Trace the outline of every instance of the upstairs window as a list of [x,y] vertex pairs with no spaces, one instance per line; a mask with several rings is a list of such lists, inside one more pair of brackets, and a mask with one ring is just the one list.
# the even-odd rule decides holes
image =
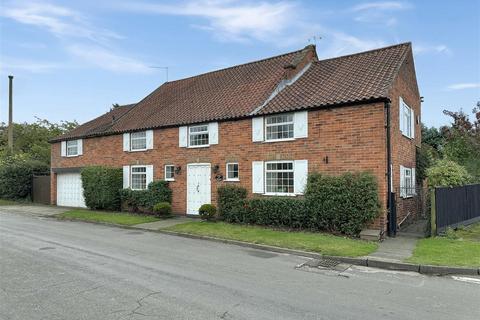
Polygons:
[[146,166],[132,166],[131,169],[131,189],[134,190],[143,190],[147,188],[147,173]]
[[191,126],[188,128],[189,132],[189,146],[195,147],[199,147],[208,146],[209,144],[209,130],[208,125],[199,125],[197,126]]
[[265,173],[265,185],[267,194],[294,194],[294,170],[293,161],[283,161],[281,162],[266,162]]
[[239,181],[239,167],[238,163],[227,163],[226,167],[227,177],[226,181]]
[[400,99],[400,130],[404,136],[405,136],[412,139],[414,138],[414,134],[415,118],[413,109],[408,106],[401,97]]
[[72,140],[66,142],[66,155],[69,156],[76,156],[79,154],[78,151],[78,140]]
[[266,141],[270,141],[290,139],[294,138],[294,114],[282,114],[280,115],[268,116],[265,120],[265,129]]
[[130,134],[130,136],[131,142],[130,140],[131,151],[146,150],[147,146],[146,131],[143,131],[139,132],[134,132]]

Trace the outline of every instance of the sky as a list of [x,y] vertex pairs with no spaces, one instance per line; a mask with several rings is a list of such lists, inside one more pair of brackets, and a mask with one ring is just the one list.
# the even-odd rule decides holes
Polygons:
[[192,0],[176,1],[131,0],[81,1],[14,1],[0,0],[0,122],[7,120],[8,96],[8,74],[14,75],[14,122],[34,122],[36,117],[56,122],[63,120],[85,122],[109,110],[113,103],[125,104],[139,101],[167,80],[175,80],[300,49],[311,43],[316,44],[319,58],[329,58],[409,41],[413,44],[415,64],[420,92],[424,99],[422,106],[422,121],[428,126],[439,126],[449,123],[450,119],[442,114],[443,109],[471,111],[480,97],[480,0],[440,1],[319,1],[286,0],[244,1],[226,0],[196,1]]

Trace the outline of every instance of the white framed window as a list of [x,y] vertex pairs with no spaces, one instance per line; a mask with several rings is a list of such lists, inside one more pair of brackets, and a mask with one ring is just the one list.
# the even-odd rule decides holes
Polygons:
[[131,151],[135,151],[146,150],[147,148],[147,138],[146,131],[142,131],[138,132],[134,132],[130,134],[130,149]]
[[175,166],[173,165],[165,165],[165,180],[168,181],[173,181],[175,180],[174,175]]
[[208,124],[204,124],[206,125],[202,125],[192,126],[188,127],[189,136],[189,144],[188,142],[189,147],[202,147],[209,146],[209,129]]
[[239,181],[239,164],[237,163],[227,163],[226,166],[226,181]]
[[401,179],[400,184],[400,193],[401,197],[406,198],[416,195],[416,185],[415,168],[411,168],[400,166],[400,175]]
[[269,161],[265,163],[265,194],[276,195],[293,195],[295,187],[294,172],[294,161]]
[[415,118],[413,109],[408,106],[401,97],[400,100],[400,130],[404,136],[408,137],[408,138],[412,139],[414,138],[414,134]]
[[71,140],[66,142],[66,156],[69,157],[75,156],[79,155],[78,148],[79,150],[78,144],[79,140]]
[[265,141],[270,141],[287,140],[294,139],[294,113],[284,114],[276,115],[265,117]]
[[143,190],[147,188],[147,167],[145,166],[131,166],[131,189],[134,190]]

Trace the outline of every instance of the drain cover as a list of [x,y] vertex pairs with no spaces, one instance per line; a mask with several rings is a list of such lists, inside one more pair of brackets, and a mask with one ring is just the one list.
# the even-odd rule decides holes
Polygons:
[[335,260],[323,258],[318,260],[318,264],[317,267],[333,268],[340,264],[340,262]]

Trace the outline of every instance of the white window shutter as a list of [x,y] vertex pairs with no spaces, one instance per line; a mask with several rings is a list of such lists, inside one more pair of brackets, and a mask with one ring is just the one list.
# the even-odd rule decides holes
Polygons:
[[252,164],[252,193],[258,193],[263,194],[264,192],[264,162],[262,161],[253,161]]
[[77,145],[78,155],[83,155],[83,141],[82,139],[78,139],[77,141]]
[[298,111],[300,112],[295,112],[294,117],[294,137],[297,138],[307,138],[308,136],[308,111]]
[[404,132],[404,105],[402,97],[400,97],[399,100],[399,124],[400,130],[403,134]]
[[400,166],[400,195],[403,199],[404,198],[406,197],[405,180],[405,168],[402,166]]
[[123,136],[123,151],[130,151],[130,133],[124,133]]
[[146,182],[147,188],[152,181],[153,183],[153,165],[146,165]]
[[417,195],[416,194],[416,179],[415,168],[412,168],[411,171],[412,180],[411,178],[412,184],[413,194]]
[[262,117],[254,117],[256,118],[252,118],[252,141],[255,142],[259,142],[264,141],[264,118]]
[[130,187],[130,166],[123,166],[123,188],[126,189]]
[[411,107],[410,110],[411,114],[410,112],[411,119],[410,117],[411,125],[411,136],[412,137],[409,137],[413,139],[415,135],[415,116],[414,111]]
[[153,134],[153,130],[147,130],[146,133],[146,149],[153,149],[153,138],[154,140]]
[[294,193],[297,194],[303,194],[305,190],[308,174],[308,160],[295,160],[294,163]]
[[218,122],[212,122],[208,124],[209,136],[209,144],[218,144],[219,139],[218,130]]
[[61,157],[66,157],[66,141],[61,141]]
[[188,127],[186,126],[182,126],[180,127],[179,128],[179,147],[187,147],[188,145]]

